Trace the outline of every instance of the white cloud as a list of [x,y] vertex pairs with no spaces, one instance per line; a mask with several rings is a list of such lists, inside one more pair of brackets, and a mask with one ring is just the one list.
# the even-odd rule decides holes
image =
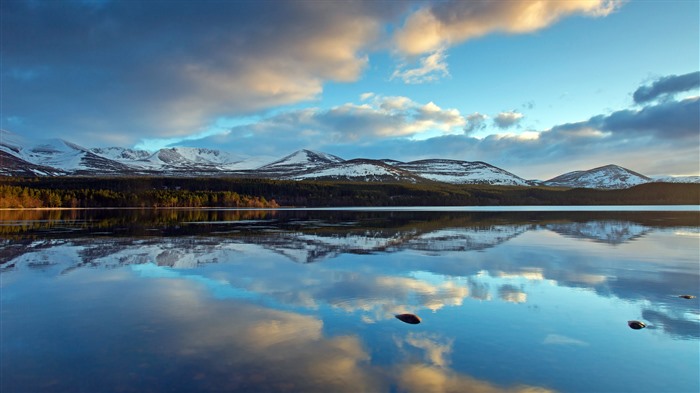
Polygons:
[[524,115],[518,112],[514,111],[505,111],[498,114],[494,117],[494,124],[499,128],[503,129],[511,127],[521,121]]
[[[394,44],[396,52],[404,59],[394,72],[392,78],[400,78],[406,83],[420,83],[433,81],[449,75],[445,52],[450,47],[471,39],[497,32],[517,34],[532,32],[545,28],[570,15],[579,14],[596,17],[608,15],[622,4],[622,0],[519,0],[497,1],[467,1],[454,0],[443,2],[436,2],[419,9],[408,17],[404,25],[394,34]],[[419,56],[418,65],[406,66],[407,59],[414,59]]]
[[294,148],[319,148],[324,145],[333,144],[369,144],[390,138],[411,138],[423,135],[442,135],[462,132],[466,121],[457,109],[450,108],[444,109],[432,102],[421,104],[406,97],[396,96],[365,95],[361,104],[348,103],[325,110],[310,108],[282,113],[252,124],[234,127],[226,137],[231,145],[240,148],[247,139],[259,140],[263,138],[271,143],[256,148],[272,148],[280,145],[287,151]]
[[445,51],[441,49],[420,58],[417,65],[404,63],[399,65],[392,75],[391,79],[400,79],[409,84],[417,84],[434,81],[449,75],[448,64],[447,66]]
[[399,52],[408,55],[418,55],[426,53],[437,53],[447,47],[494,32],[504,32],[517,34],[531,32],[544,28],[569,15],[578,14],[597,17],[608,15],[623,3],[618,0],[569,0],[565,1],[553,0],[534,1],[530,0],[510,0],[508,1],[451,1],[436,3],[422,8],[410,15],[405,24],[395,35],[395,45]]
[[366,101],[370,99],[375,96],[375,94],[371,92],[367,92],[360,95],[360,101]]

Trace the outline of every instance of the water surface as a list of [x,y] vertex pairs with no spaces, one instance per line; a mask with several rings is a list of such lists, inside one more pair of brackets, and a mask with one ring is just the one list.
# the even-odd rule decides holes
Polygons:
[[[442,392],[561,391],[570,392],[700,392],[700,315],[698,299],[679,299],[679,294],[699,295],[700,215],[697,211],[630,211],[490,212],[411,209],[386,211],[346,210],[148,210],[0,211],[1,392],[289,391]],[[413,326],[394,318],[399,313],[416,313],[423,321]],[[649,327],[632,331],[626,321],[641,320]]]

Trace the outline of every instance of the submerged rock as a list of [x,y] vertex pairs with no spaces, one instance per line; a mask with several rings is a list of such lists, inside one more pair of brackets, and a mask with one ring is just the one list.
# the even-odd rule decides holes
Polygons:
[[697,297],[693,295],[689,295],[685,294],[684,295],[680,295],[678,296],[679,298],[688,299],[693,299]]
[[419,324],[421,321],[420,317],[414,314],[406,313],[404,314],[395,315],[395,317],[403,322],[410,324]]
[[630,321],[628,321],[628,326],[633,329],[637,330],[642,329],[646,327],[646,324],[640,321],[632,320]]

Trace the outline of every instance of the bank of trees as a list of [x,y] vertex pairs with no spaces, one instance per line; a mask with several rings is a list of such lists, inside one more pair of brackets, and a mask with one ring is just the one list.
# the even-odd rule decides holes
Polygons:
[[230,207],[253,208],[274,208],[279,206],[274,200],[268,201],[265,197],[244,195],[229,191],[219,191],[161,190],[146,190],[135,192],[118,191],[107,189],[96,189],[82,188],[78,189],[42,188],[37,188],[30,186],[0,185],[0,208],[85,208],[108,207]]
[[357,206],[461,206],[552,205],[621,205],[700,204],[700,184],[649,183],[623,190],[569,189],[545,187],[526,187],[475,185],[455,185],[432,182],[420,184],[306,181],[281,181],[265,179],[230,178],[118,178],[50,177],[26,179],[12,178],[0,179],[0,207],[240,207],[274,208],[279,206],[312,207]]

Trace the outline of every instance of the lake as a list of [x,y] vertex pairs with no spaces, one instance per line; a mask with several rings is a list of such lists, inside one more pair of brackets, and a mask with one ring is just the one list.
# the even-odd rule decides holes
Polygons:
[[[700,211],[696,208],[627,208],[539,211],[520,209],[476,211],[452,208],[277,210],[100,210],[0,211],[1,392],[518,392],[700,392],[700,304],[697,297],[686,299],[679,295],[700,296]],[[395,315],[413,313],[422,320],[419,324],[405,323]],[[636,331],[627,325],[634,319],[647,326]]]

